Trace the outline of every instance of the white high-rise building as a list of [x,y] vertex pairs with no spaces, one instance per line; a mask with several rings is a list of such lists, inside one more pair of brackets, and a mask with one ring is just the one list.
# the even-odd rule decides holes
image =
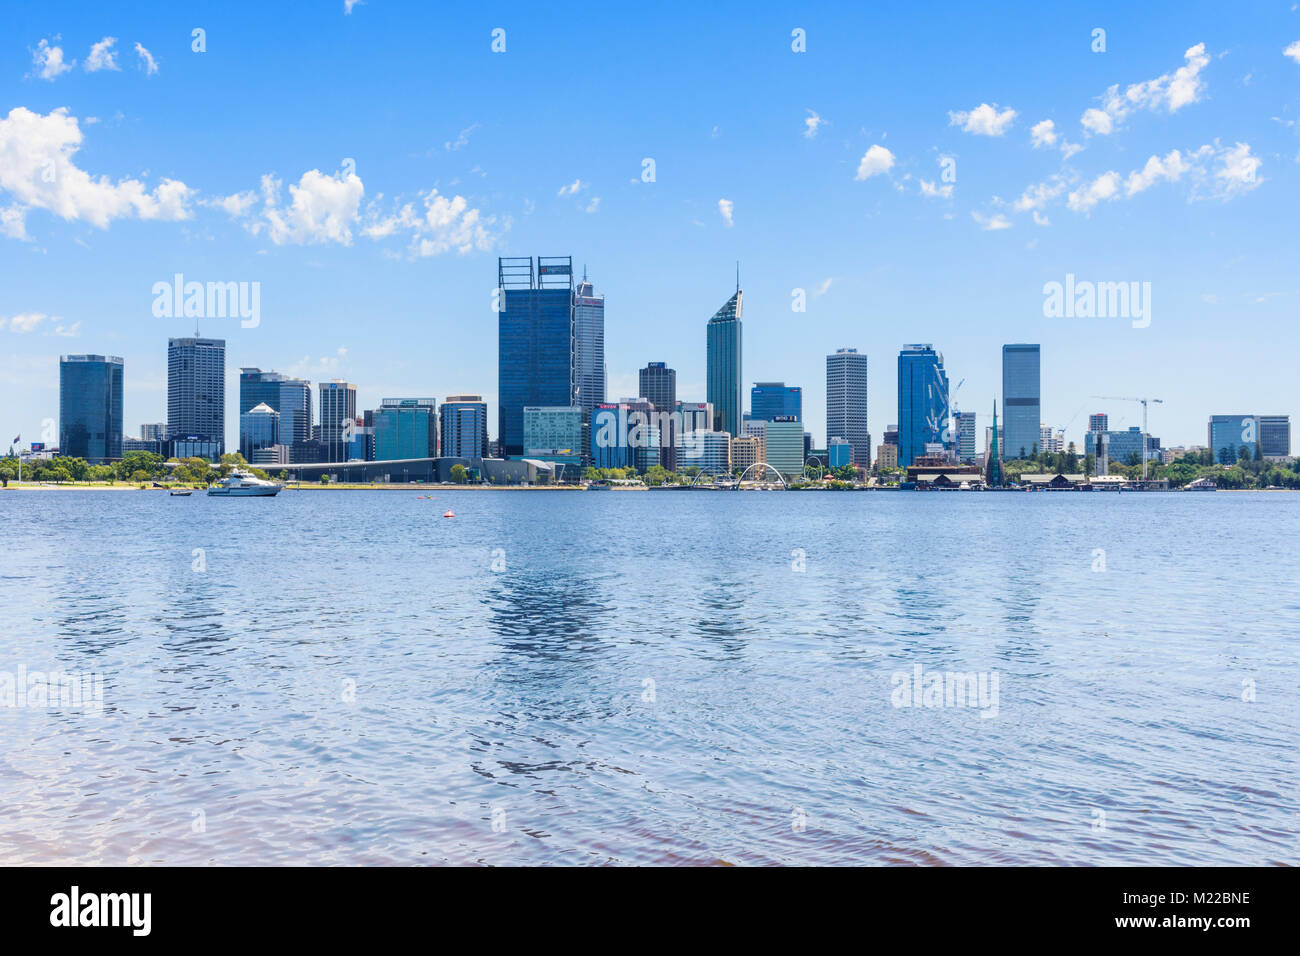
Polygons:
[[868,423],[868,357],[853,348],[841,348],[826,357],[827,382],[826,397],[827,448],[836,437],[849,442],[851,463],[868,468],[871,458],[870,439]]

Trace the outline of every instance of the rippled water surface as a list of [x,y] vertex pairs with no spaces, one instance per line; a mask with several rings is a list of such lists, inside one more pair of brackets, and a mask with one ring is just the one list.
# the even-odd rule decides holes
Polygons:
[[[436,491],[432,501],[410,492],[287,491],[275,499],[170,498],[157,492],[0,492],[0,671],[55,669],[103,676],[103,714],[53,707],[0,707],[0,862],[292,864],[531,863],[1295,864],[1300,858],[1300,664],[1300,494],[989,494]],[[996,717],[990,707],[894,707],[915,669],[971,673],[997,679]]]

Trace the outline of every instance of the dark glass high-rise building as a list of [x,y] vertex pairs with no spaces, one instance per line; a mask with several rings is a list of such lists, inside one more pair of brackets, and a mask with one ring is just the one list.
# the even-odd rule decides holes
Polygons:
[[82,458],[93,465],[121,458],[123,453],[123,385],[124,363],[121,357],[98,355],[65,355],[60,357],[60,401],[59,452],[66,457]]
[[1030,456],[1040,444],[1041,405],[1040,350],[1039,344],[1009,344],[1002,347],[1002,383],[1004,416],[1002,437],[1004,461]]
[[440,422],[441,434],[441,456],[446,457],[458,457],[472,459],[489,457],[489,448],[487,422],[487,406],[480,395],[450,395],[441,406]]
[[707,400],[714,408],[716,430],[728,432],[733,438],[742,434],[743,399],[742,388],[742,291],[738,288],[734,295],[710,319],[707,326]]
[[668,367],[665,362],[649,362],[646,367],[639,370],[639,397],[645,398],[654,408],[660,436],[659,464],[670,471],[676,471],[676,447],[680,437],[676,412],[676,370]]
[[[249,440],[243,429],[243,415],[259,404],[264,404],[279,414],[275,443],[289,446],[310,439],[312,418],[310,382],[294,379],[277,372],[251,368],[240,368],[240,383],[239,406],[241,427],[240,440],[240,452],[248,462],[255,443]],[[264,441],[264,435],[256,440]]]
[[936,444],[951,448],[951,437],[949,433],[948,379],[941,355],[929,344],[905,345],[898,358],[898,467],[905,468],[926,452],[926,444]]
[[584,409],[584,421],[589,422],[592,410],[606,400],[606,369],[604,343],[604,329],[605,295],[596,293],[584,270],[584,279],[577,285],[574,295],[574,355],[577,396],[576,404]]
[[784,382],[757,382],[751,389],[750,417],[754,420],[771,421],[786,419],[802,420],[802,389],[798,386],[786,386]]
[[498,435],[505,457],[521,457],[524,453],[524,406],[566,407],[575,405],[577,388],[576,335],[571,257],[499,258],[499,314]]
[[841,348],[826,357],[826,397],[827,449],[835,438],[845,439],[850,445],[850,461],[855,465],[868,468],[871,459],[870,438],[868,423],[868,357],[853,348]]
[[214,443],[219,454],[224,453],[225,343],[223,339],[193,338],[169,338],[168,355],[168,410],[167,439]]
[[318,387],[320,407],[320,439],[324,445],[327,462],[344,462],[348,460],[348,450],[347,421],[356,422],[356,385],[340,380],[320,383]]

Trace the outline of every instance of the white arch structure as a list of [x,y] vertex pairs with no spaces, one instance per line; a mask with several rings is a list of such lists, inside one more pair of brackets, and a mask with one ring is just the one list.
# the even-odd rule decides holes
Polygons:
[[751,470],[755,468],[764,469],[769,469],[774,472],[784,487],[788,488],[788,484],[782,474],[773,466],[765,462],[757,462],[747,467],[742,473],[738,480],[737,489],[740,483],[744,481]]

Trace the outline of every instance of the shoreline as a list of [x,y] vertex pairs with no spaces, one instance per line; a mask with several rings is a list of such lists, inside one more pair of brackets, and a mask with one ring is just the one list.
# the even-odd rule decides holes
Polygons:
[[[282,491],[421,491],[500,491],[583,492],[592,490],[582,486],[568,485],[427,484],[411,483],[378,483],[374,484],[344,483],[318,484],[310,483],[283,485]],[[115,492],[138,491],[167,492],[169,487],[141,487],[136,483],[32,483],[13,480],[6,486],[0,486],[0,491],[111,491]],[[706,487],[692,488],[682,485],[648,486],[600,489],[615,492],[737,490]],[[1221,494],[1248,493],[1268,494],[1300,492],[1300,488],[1242,489],[1220,489],[1213,492]],[[1067,490],[1037,491],[1029,492],[1019,489],[985,489],[985,493],[991,491],[1000,493],[1069,494]],[[1131,491],[1126,494],[1180,493],[1184,489],[1173,488],[1163,491]],[[843,489],[808,487],[799,491],[843,493]],[[852,491],[903,491],[896,487],[853,488]],[[189,488],[196,494],[205,494],[207,489],[190,485],[175,485],[179,488]],[[1126,492],[1105,490],[1091,493],[1117,496]],[[777,487],[761,489],[751,488],[738,490],[790,490]],[[944,491],[928,490],[922,493],[931,494],[952,492],[946,488]]]

